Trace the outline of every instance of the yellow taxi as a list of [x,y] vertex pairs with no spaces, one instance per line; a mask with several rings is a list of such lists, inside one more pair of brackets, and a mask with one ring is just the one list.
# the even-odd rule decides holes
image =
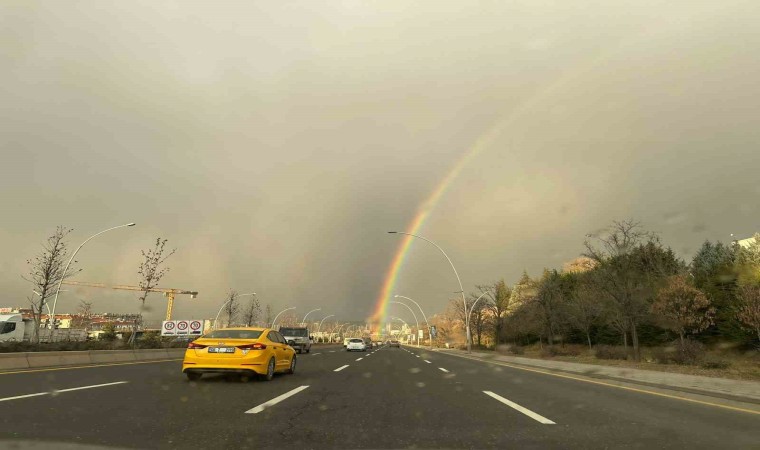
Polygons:
[[199,380],[204,373],[238,374],[245,379],[257,375],[267,381],[271,380],[276,372],[294,374],[296,366],[296,356],[295,351],[278,331],[268,328],[246,327],[232,327],[212,331],[189,343],[183,361],[182,372],[192,381]]

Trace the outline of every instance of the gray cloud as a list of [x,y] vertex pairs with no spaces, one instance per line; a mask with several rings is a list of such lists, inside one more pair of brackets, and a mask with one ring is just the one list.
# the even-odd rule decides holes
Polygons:
[[[81,251],[82,279],[135,285],[139,251],[160,235],[178,248],[164,285],[200,290],[200,299],[178,301],[178,316],[210,317],[228,288],[259,292],[262,302],[306,311],[313,304],[344,319],[364,318],[372,308],[398,241],[384,231],[404,228],[432,190],[477,140],[496,127],[501,131],[463,171],[439,203],[422,232],[447,248],[468,286],[502,277],[513,282],[524,267],[534,273],[546,266],[556,266],[580,253],[583,236],[618,218],[636,217],[686,257],[705,239],[724,239],[757,231],[757,164],[760,36],[752,19],[759,11],[754,1],[629,3],[528,2],[440,3],[300,3],[244,2],[219,5],[203,2],[58,5],[24,2],[0,5],[0,129],[3,163],[0,167],[0,229],[2,304],[23,305],[28,288],[18,274],[57,223],[75,227],[74,242],[115,224],[136,220],[140,226],[101,237]],[[397,289],[435,311],[457,287],[444,260],[432,248],[414,244]],[[85,296],[96,300],[96,309],[132,311],[137,305],[130,293],[81,291],[71,293],[66,309]],[[161,316],[165,300],[155,297],[156,317]]]

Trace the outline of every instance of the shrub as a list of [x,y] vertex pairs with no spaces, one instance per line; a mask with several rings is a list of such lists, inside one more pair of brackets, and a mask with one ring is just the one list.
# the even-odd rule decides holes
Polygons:
[[518,346],[514,345],[515,346],[509,346],[507,350],[510,353],[514,355],[522,355],[526,352],[522,346]]
[[597,359],[614,360],[626,360],[628,356],[625,347],[616,346],[600,345],[596,347],[595,356]]
[[542,357],[567,356],[578,356],[582,352],[577,348],[568,346],[564,347],[554,346],[547,346],[542,349],[541,354]]
[[703,362],[701,366],[706,369],[728,369],[732,364],[728,361],[723,360],[711,359],[712,360],[707,360]]
[[691,365],[698,364],[703,360],[705,352],[705,346],[699,342],[691,340],[685,340],[682,345],[679,341],[673,343],[669,346],[655,351],[653,355],[657,361],[663,364],[670,364]]

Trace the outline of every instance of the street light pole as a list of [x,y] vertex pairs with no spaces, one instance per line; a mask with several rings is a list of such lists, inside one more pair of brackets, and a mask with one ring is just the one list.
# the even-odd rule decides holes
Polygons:
[[[390,303],[399,304],[405,306],[413,315],[414,316],[418,331],[420,329],[416,314],[414,313],[413,309],[406,304],[402,302],[398,301],[392,301],[388,303]],[[419,348],[419,339],[417,339],[417,345]]]
[[[134,223],[130,223],[122,225],[116,226],[102,231],[91,236],[84,241],[75,251],[67,263],[64,270],[61,275],[59,282],[53,302],[52,313],[50,314],[54,314],[56,308],[57,300],[61,287],[62,283],[66,277],[69,267],[74,258],[81,248],[88,242],[92,239],[102,234],[115,229],[126,227],[131,227],[137,225]],[[54,328],[54,322],[51,327],[51,332],[50,336],[52,341],[53,332]]]
[[306,319],[310,313],[311,314],[313,312],[320,311],[321,309],[322,308],[318,308],[313,310],[312,310],[306,313],[301,323],[304,324],[306,323]]
[[400,318],[399,317],[391,316],[391,319],[400,321],[404,323],[407,327],[408,328],[410,328],[407,322]]
[[278,317],[283,313],[289,310],[293,310],[297,308],[293,307],[290,307],[281,311],[276,315],[271,324],[270,328],[274,328],[274,324],[275,324]]
[[[451,266],[454,272],[460,287],[460,291],[462,298],[465,316],[467,316],[467,306],[463,287],[460,278],[456,269],[451,260],[443,249],[439,245],[432,241],[424,237],[417,235],[409,233],[397,231],[389,231],[388,234],[400,234],[410,236],[421,239],[431,244],[437,248],[445,257]],[[467,351],[471,354],[471,343],[469,325],[466,325]]]
[[[484,297],[487,293],[487,292],[488,291],[484,292],[478,297],[470,308],[470,312],[467,316],[467,330],[470,330],[470,325],[469,327],[471,316],[471,315],[476,305],[480,299]],[[471,336],[470,339],[471,341]]]
[[334,317],[334,315],[328,315],[322,319],[318,325],[317,332],[319,332],[321,328],[321,326],[324,321],[325,320],[330,317]]
[[226,301],[220,308],[215,318],[214,322],[213,329],[216,329],[219,316],[221,313],[224,307],[233,300],[238,298],[239,297],[251,295],[257,295],[255,294],[257,293],[253,292],[251,293],[241,294],[232,299]]
[[394,298],[403,298],[408,300],[414,303],[418,307],[422,314],[428,329],[430,346],[431,350],[433,349],[431,328],[429,323],[423,310],[419,304],[414,300],[408,297],[400,295],[394,295]]

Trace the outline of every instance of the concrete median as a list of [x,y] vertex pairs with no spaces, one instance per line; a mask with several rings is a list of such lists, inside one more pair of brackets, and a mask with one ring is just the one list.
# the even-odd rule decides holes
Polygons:
[[91,363],[89,355],[87,351],[58,351],[54,352],[31,352],[25,353],[29,364],[29,368],[50,367],[59,366],[74,365],[89,364]]
[[124,363],[142,361],[153,361],[183,358],[185,348],[172,348],[169,349],[108,350],[86,351],[29,352],[7,353],[0,354],[0,371],[36,368],[77,366],[82,365],[116,363]]
[[0,370],[24,369],[29,368],[29,364],[25,353],[7,353],[5,354],[0,354]]

